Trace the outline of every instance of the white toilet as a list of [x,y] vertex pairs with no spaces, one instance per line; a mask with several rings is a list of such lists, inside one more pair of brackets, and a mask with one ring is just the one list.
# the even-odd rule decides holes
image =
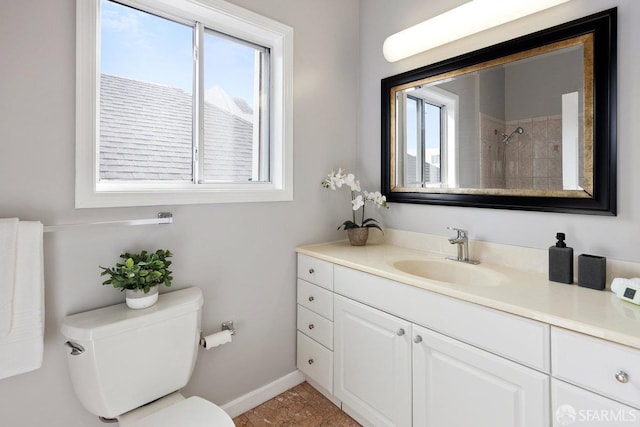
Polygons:
[[184,398],[178,391],[189,381],[196,361],[201,329],[201,308],[203,304],[202,290],[194,287],[162,294],[154,306],[141,310],[128,309],[124,303],[69,316],[63,319],[62,333],[69,341],[65,344],[71,349],[67,357],[70,374],[76,395],[86,409],[106,421],[118,421],[120,427],[234,427],[233,421],[221,408],[199,397]]

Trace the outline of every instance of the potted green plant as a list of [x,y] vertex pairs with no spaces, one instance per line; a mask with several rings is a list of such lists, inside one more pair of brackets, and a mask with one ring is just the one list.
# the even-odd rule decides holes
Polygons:
[[110,278],[104,281],[102,285],[110,285],[125,292],[127,306],[134,309],[140,309],[152,306],[158,300],[158,286],[163,284],[169,287],[173,278],[168,267],[173,263],[167,259],[173,255],[169,250],[160,250],[150,253],[145,250],[138,253],[126,253],[119,255],[125,262],[119,262],[112,268],[98,266],[103,270],[100,276],[109,276]]
[[[350,244],[354,246],[361,246],[365,245],[368,238],[368,233],[370,228],[382,229],[377,220],[373,218],[365,218],[365,207],[367,202],[373,203],[377,208],[381,207],[388,208],[386,197],[378,191],[374,192],[362,191],[359,182],[352,173],[348,173],[342,169],[338,169],[338,172],[332,171],[322,183],[323,187],[329,189],[336,190],[343,187],[350,187],[351,194],[352,219],[344,222],[338,227],[338,230],[342,228],[347,231]],[[360,223],[355,212],[361,209]]]

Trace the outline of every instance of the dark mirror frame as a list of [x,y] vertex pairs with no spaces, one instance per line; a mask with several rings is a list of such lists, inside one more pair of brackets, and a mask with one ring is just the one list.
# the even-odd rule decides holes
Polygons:
[[[431,204],[585,214],[616,215],[617,139],[617,8],[605,11],[456,57],[383,79],[381,83],[381,103],[382,192],[390,202]],[[593,198],[520,196],[483,194],[406,192],[392,191],[391,184],[391,140],[391,92],[394,87],[463,68],[589,33],[594,34],[593,87],[594,92],[593,125]]]

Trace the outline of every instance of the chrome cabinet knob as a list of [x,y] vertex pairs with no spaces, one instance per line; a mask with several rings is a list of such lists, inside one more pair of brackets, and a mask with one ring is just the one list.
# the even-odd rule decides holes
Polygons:
[[308,270],[309,274],[314,274],[315,270],[312,268],[311,268]]
[[313,296],[309,296],[308,300],[310,301],[308,302],[313,302],[315,298]]
[[615,377],[618,382],[622,383],[626,383],[629,381],[629,377],[627,373],[623,371],[619,370],[615,373]]
[[314,329],[315,325],[314,327],[314,324],[309,324],[308,327],[310,330]]
[[422,342],[423,340],[421,336],[420,335],[416,335],[414,338],[414,343],[418,344]]
[[308,364],[311,365],[314,363],[314,359],[312,358],[311,357],[308,361]]
[[405,330],[402,328],[401,328],[396,332],[397,336],[401,336],[405,335]]

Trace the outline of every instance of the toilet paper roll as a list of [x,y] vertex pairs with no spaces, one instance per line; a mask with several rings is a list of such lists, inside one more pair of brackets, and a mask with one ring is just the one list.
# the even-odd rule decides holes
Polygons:
[[232,332],[229,330],[225,330],[203,337],[203,348],[208,349],[219,346],[232,341]]

